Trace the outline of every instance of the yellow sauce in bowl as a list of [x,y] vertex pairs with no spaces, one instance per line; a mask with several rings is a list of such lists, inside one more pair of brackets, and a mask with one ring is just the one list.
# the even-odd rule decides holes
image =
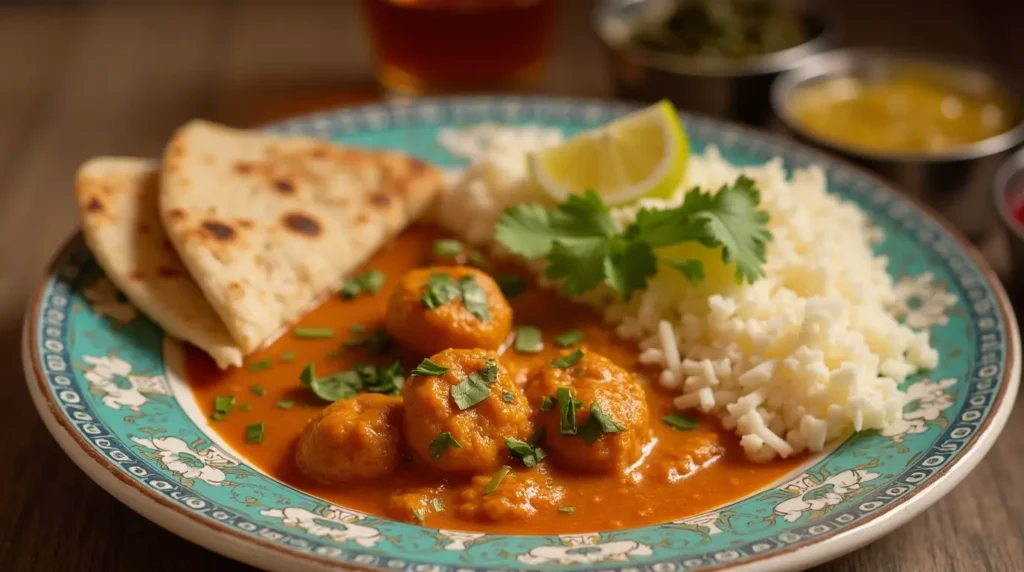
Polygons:
[[909,153],[941,152],[983,140],[1009,130],[1017,119],[1005,99],[996,94],[980,97],[958,92],[923,78],[889,78],[866,80],[850,77],[837,77],[801,87],[792,93],[788,106],[795,120],[813,135],[827,141],[876,152]]

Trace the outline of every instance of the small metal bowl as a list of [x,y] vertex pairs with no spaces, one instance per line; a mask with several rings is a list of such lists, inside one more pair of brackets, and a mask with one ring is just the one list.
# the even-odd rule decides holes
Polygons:
[[[789,133],[800,139],[836,152],[875,171],[894,182],[906,192],[933,206],[971,239],[977,241],[984,239],[993,229],[991,202],[986,195],[992,184],[996,169],[1024,139],[1024,105],[1020,94],[993,72],[979,66],[910,55],[897,55],[870,49],[848,49],[818,55],[805,60],[801,67],[780,75],[771,87],[771,105],[780,122]],[[893,153],[862,149],[822,138],[806,129],[792,113],[789,104],[791,96],[799,89],[822,81],[845,77],[875,79],[895,76],[925,78],[960,92],[978,96],[995,95],[1007,103],[1014,117],[1013,128],[989,138],[941,152]]]
[[593,11],[592,23],[606,50],[617,95],[624,98],[645,101],[653,101],[667,98],[680,108],[757,125],[765,125],[772,115],[769,97],[771,83],[779,73],[797,67],[806,57],[825,51],[833,39],[832,28],[821,13],[811,11],[802,3],[786,2],[805,16],[813,35],[811,40],[788,49],[754,57],[733,59],[691,57],[649,50],[631,43],[631,39],[638,26],[664,19],[675,4],[673,0],[601,0]]
[[1017,283],[1012,285],[1019,289],[1024,284],[1024,249],[1024,224],[1016,220],[1012,212],[1012,205],[1020,201],[1024,201],[1024,149],[1010,156],[996,172],[992,198],[995,209],[1003,226],[1009,247],[1012,266],[1009,275]]

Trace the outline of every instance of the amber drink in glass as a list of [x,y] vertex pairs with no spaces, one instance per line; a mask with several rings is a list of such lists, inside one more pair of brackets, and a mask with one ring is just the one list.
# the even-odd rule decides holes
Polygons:
[[530,89],[538,83],[546,68],[561,0],[362,0],[377,61],[377,76],[383,87],[393,93],[414,95],[462,92],[486,92]]

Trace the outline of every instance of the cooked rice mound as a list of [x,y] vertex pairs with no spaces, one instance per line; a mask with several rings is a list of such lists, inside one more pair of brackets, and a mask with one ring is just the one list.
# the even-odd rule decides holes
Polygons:
[[[725,427],[736,432],[748,457],[760,462],[808,451],[817,452],[854,430],[883,429],[901,418],[906,395],[897,386],[913,373],[937,366],[939,354],[931,347],[927,331],[915,331],[897,321],[891,310],[896,300],[892,281],[886,272],[887,258],[873,254],[871,244],[881,236],[858,207],[827,193],[824,172],[818,167],[796,170],[787,178],[780,158],[758,166],[738,168],[726,162],[715,148],[709,148],[703,156],[690,156],[685,182],[669,200],[644,200],[612,211],[623,226],[632,221],[638,208],[668,208],[681,202],[684,191],[696,186],[710,191],[732,183],[742,174],[755,179],[773,238],[767,250],[765,277],[752,284],[735,284],[733,267],[723,264],[719,253],[697,245],[676,246],[669,256],[701,259],[707,278],[694,286],[676,271],[665,269],[650,281],[647,289],[626,302],[609,289],[598,289],[580,299],[601,311],[620,337],[638,341],[642,362],[661,370],[656,382],[681,394],[674,401],[680,411],[697,410],[717,414]],[[446,132],[441,143],[472,161],[470,166],[439,199],[439,221],[471,242],[482,244],[492,239],[494,223],[506,205],[531,200],[524,165],[524,153],[560,141],[557,131],[492,126],[476,126],[476,131]]]

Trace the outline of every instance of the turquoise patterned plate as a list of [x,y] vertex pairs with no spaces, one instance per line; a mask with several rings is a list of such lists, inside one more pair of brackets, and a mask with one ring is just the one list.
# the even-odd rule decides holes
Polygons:
[[[662,525],[628,530],[552,536],[496,535],[433,529],[395,522],[331,505],[261,474],[223,444],[209,428],[179,375],[177,344],[166,343],[160,330],[122,300],[77,235],[56,257],[29,310],[24,329],[24,361],[28,383],[39,413],[60,445],[89,476],[132,509],[182,537],[239,560],[276,570],[320,570],[338,567],[426,571],[516,569],[692,570],[731,566],[749,570],[786,570],[809,566],[848,552],[889,532],[941,498],[977,464],[995,440],[1011,410],[1020,375],[1020,340],[1012,310],[995,276],[975,250],[946,225],[872,177],[824,155],[784,140],[704,118],[683,116],[695,152],[713,144],[734,164],[752,164],[782,156],[788,168],[816,163],[827,169],[829,191],[858,204],[887,235],[877,249],[891,258],[890,271],[906,294],[908,324],[929,328],[942,358],[940,368],[905,382],[910,397],[903,423],[882,433],[861,433],[769,489],[706,513]],[[598,101],[501,97],[417,101],[411,105],[351,108],[302,117],[271,126],[270,131],[316,135],[356,145],[402,149],[447,167],[460,164],[435,142],[440,127],[482,122],[540,123],[569,133],[603,123],[632,109],[628,104]],[[919,303],[938,289],[953,294],[955,305]]]

